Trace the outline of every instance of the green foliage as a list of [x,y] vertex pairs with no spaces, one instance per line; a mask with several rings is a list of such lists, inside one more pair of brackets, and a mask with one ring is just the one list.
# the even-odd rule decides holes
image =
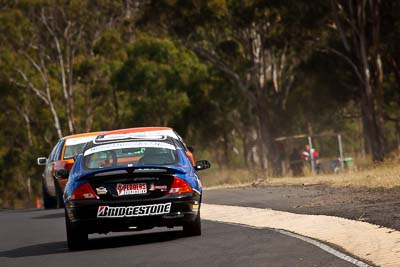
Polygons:
[[133,46],[129,49],[128,58],[116,76],[115,80],[117,87],[128,91],[131,99],[131,109],[133,112],[133,118],[125,118],[129,121],[133,121],[140,125],[171,125],[175,121],[179,121],[184,111],[189,105],[189,100],[187,92],[195,83],[206,75],[206,67],[200,63],[195,55],[191,52],[183,48],[177,47],[171,40],[145,36],[138,39]]
[[[0,96],[2,104],[0,110],[0,206],[14,206],[13,198],[27,198],[26,178],[32,178],[34,194],[39,195],[42,168],[35,165],[35,158],[48,154],[58,138],[54,118],[56,114],[63,136],[70,133],[69,124],[72,120],[76,132],[82,132],[140,126],[172,126],[184,137],[188,144],[196,146],[195,156],[207,155],[220,167],[227,166],[257,168],[261,163],[260,157],[268,151],[260,149],[267,143],[267,148],[280,157],[281,151],[272,145],[275,137],[307,133],[334,132],[343,133],[347,151],[355,154],[361,151],[363,133],[360,126],[359,85],[352,66],[331,51],[343,51],[342,39],[335,27],[331,1],[314,2],[289,0],[162,0],[156,1],[134,0],[128,1],[98,0],[90,1],[42,0],[0,1]],[[400,6],[395,0],[382,3],[380,51],[383,65],[384,109],[389,151],[396,149],[400,128],[400,116],[399,109],[400,61],[397,56],[400,50]],[[335,140],[328,140],[317,145],[335,156]],[[60,57],[66,67],[64,72],[70,101],[66,101]],[[270,139],[261,142],[267,128]],[[51,100],[54,111],[44,99]],[[357,56],[349,54],[350,60]]]

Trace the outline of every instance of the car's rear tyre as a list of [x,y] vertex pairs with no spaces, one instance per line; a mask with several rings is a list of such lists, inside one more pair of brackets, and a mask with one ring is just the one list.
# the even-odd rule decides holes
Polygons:
[[57,198],[49,195],[47,190],[43,181],[42,182],[42,190],[43,204],[45,209],[52,209],[57,208]]
[[185,222],[183,226],[183,231],[184,235],[188,237],[191,236],[200,236],[201,234],[201,223],[200,210],[197,215],[195,220],[191,222]]
[[85,248],[87,244],[88,240],[88,233],[79,228],[70,221],[67,215],[67,212],[65,212],[66,231],[68,248],[71,250],[79,250]]

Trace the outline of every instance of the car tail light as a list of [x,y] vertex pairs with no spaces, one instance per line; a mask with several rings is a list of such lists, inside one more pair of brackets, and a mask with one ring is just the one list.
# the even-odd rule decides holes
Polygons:
[[72,200],[89,199],[98,199],[98,197],[97,195],[89,184],[90,183],[84,183],[76,188],[71,197]]
[[188,183],[184,180],[180,178],[176,177],[174,177],[174,179],[170,188],[169,193],[170,194],[180,194],[193,192],[193,190]]

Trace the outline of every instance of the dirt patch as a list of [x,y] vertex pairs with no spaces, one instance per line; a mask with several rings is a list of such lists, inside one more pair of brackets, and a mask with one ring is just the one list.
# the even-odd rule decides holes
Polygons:
[[325,185],[311,185],[299,186],[273,186],[251,187],[211,190],[204,191],[204,203],[246,206],[264,208],[268,208],[302,214],[326,215],[337,216],[354,220],[364,221],[383,226],[395,229],[400,231],[400,188],[384,189],[386,188],[372,188],[336,187]]

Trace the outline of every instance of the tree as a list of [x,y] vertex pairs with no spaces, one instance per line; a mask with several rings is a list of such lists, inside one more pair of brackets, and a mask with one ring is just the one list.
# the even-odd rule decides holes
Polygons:
[[84,122],[84,126],[76,125],[77,121],[75,114],[75,100],[78,90],[84,90],[80,83],[81,77],[77,76],[76,70],[83,69],[78,65],[87,63],[82,59],[97,60],[95,50],[107,30],[114,30],[119,27],[124,29],[129,28],[129,38],[132,38],[134,26],[141,9],[141,4],[145,5],[147,1],[70,1],[58,0],[60,1],[24,2],[11,4],[3,9],[0,17],[2,26],[0,32],[5,37],[2,44],[8,47],[10,53],[14,53],[18,60],[11,63],[12,67],[16,72],[10,78],[15,84],[32,92],[50,109],[53,116],[54,126],[59,138],[63,135],[61,119],[65,118],[69,134],[90,128],[91,115],[88,123]]
[[384,118],[383,108],[384,106],[384,91],[383,82],[384,76],[382,64],[381,33],[381,0],[375,0],[369,1],[365,0],[359,1],[348,0],[350,1],[333,0],[332,5],[334,20],[334,28],[339,35],[343,46],[343,51],[331,48],[331,51],[342,58],[352,66],[354,73],[357,78],[360,95],[360,102],[363,121],[363,125],[364,135],[371,152],[374,161],[383,161],[385,154],[386,141],[385,137]]
[[[39,46],[34,42],[38,39],[34,27],[27,17],[25,17],[22,11],[18,9],[9,9],[1,13],[0,18],[0,31],[4,38],[2,42],[2,52],[1,65],[6,70],[13,70],[6,73],[3,77],[17,86],[21,88],[25,88],[29,90],[41,100],[50,110],[53,117],[54,126],[59,137],[61,137],[62,133],[59,115],[56,109],[56,105],[53,100],[53,93],[51,89],[51,82],[49,78],[47,69],[45,67],[45,56],[40,50]],[[33,50],[39,58],[34,58],[30,52]]]
[[395,127],[395,139],[396,148],[400,151],[400,93],[399,89],[400,85],[400,58],[397,56],[400,52],[400,20],[397,18],[400,11],[400,3],[397,1],[382,1],[382,17],[383,17],[381,29],[382,39],[382,43],[381,45],[383,53],[383,67],[385,71],[385,87],[384,98],[385,112],[384,116],[386,121],[394,123]]
[[181,118],[186,107],[190,104],[186,91],[198,80],[205,76],[207,70],[198,60],[196,56],[185,48],[179,47],[169,40],[147,36],[143,36],[138,39],[129,51],[127,60],[115,77],[115,81],[117,88],[124,89],[130,92],[131,116],[128,121],[134,121],[136,125],[158,125],[165,126],[170,125]]
[[[196,1],[174,2],[165,1],[162,5],[152,6],[153,9],[161,8],[158,13],[160,28],[167,28],[169,33],[177,38],[186,46],[196,52],[198,56],[222,72],[240,89],[241,93],[249,102],[257,119],[256,126],[259,141],[260,155],[263,160],[265,156],[271,168],[277,175],[280,171],[279,149],[273,139],[279,135],[279,114],[285,111],[288,96],[292,89],[296,74],[296,69],[303,58],[307,56],[306,47],[299,45],[299,39],[307,39],[312,40],[309,35],[314,34],[312,28],[308,32],[292,31],[301,22],[307,18],[298,14],[298,9],[306,7],[309,12],[313,11],[312,7],[303,3],[299,5],[294,1],[285,1],[285,5],[278,1],[225,1],[209,0],[200,3]],[[294,8],[289,8],[288,2],[292,3]],[[262,160],[262,168],[266,167]],[[154,22],[154,17],[149,18]],[[319,19],[316,15],[313,19]]]

